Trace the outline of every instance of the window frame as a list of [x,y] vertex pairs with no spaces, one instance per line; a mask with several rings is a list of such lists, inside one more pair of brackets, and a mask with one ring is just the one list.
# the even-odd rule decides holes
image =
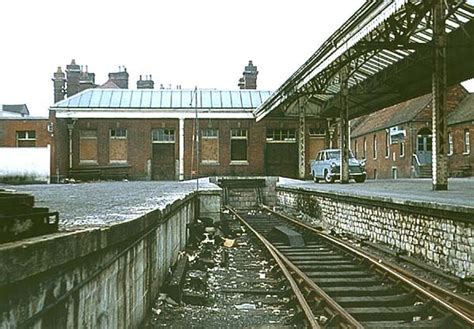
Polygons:
[[[112,139],[127,139],[128,137],[128,133],[127,128],[111,128],[113,129],[109,129],[109,138]],[[117,132],[125,132],[125,134],[124,135],[115,133]]]
[[[249,164],[248,159],[248,129],[238,128],[231,128],[230,135],[230,164],[233,165],[247,165]],[[233,160],[232,157],[232,141],[234,140],[239,141],[245,140],[246,144],[245,143],[246,153],[246,158],[243,160]],[[234,134],[234,132],[239,132],[239,134]],[[240,134],[245,131],[245,134]]]
[[372,145],[373,149],[373,159],[376,160],[378,155],[377,144],[377,137],[375,133],[373,136],[373,141]]
[[463,144],[464,150],[463,155],[468,155],[471,153],[470,150],[470,132],[469,128],[465,128],[463,132]]
[[[36,137],[36,130],[18,130],[20,131],[16,131],[16,147],[36,147],[37,138]],[[34,146],[19,146],[20,143],[18,142],[30,142],[34,141]],[[20,133],[24,133],[24,137],[20,137],[19,135]],[[31,137],[30,134],[33,135],[35,136],[33,137]]]
[[[176,141],[176,129],[174,128],[153,128],[151,131],[151,135],[152,143],[169,144],[174,144]],[[168,137],[167,141],[166,138],[162,140],[156,139],[154,139],[154,132],[157,132],[161,130],[163,130],[163,136],[168,136]],[[172,139],[169,139],[169,136],[172,136]],[[159,133],[157,136],[159,137]],[[172,134],[169,133],[172,132]]]
[[[266,135],[266,142],[269,143],[296,143],[296,129],[292,128],[284,129],[279,128],[277,129],[271,128],[267,128]],[[271,132],[271,137],[269,137],[269,132]],[[280,139],[275,139],[275,137],[277,137]]]
[[[92,164],[97,165],[98,163],[98,139],[97,135],[98,133],[97,129],[80,129],[79,132],[79,165],[90,165]],[[84,140],[95,140],[96,142],[96,146],[95,144],[96,150],[96,158],[95,160],[87,159],[81,159],[81,141]],[[95,132],[95,136],[83,136],[83,132],[85,132],[86,131],[93,131]]]
[[454,149],[453,136],[451,132],[448,132],[448,156],[452,156],[454,153]]
[[[213,160],[205,159],[202,158],[203,155],[202,150],[202,145],[200,146],[201,150],[200,155],[200,163],[203,165],[219,165],[219,157],[220,159],[219,150],[219,129],[217,128],[203,128],[205,129],[201,129],[201,143],[206,140],[216,140],[217,142],[217,160]],[[212,131],[214,132],[211,134],[206,134],[203,132],[209,132]]]

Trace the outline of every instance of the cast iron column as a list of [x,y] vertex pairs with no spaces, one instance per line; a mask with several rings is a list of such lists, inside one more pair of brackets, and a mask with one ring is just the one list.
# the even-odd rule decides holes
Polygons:
[[447,153],[447,141],[446,110],[447,106],[446,97],[447,72],[446,74],[446,44],[445,21],[446,9],[444,0],[435,0],[433,8],[433,64],[432,87],[433,106],[432,113],[432,162],[433,190],[447,190],[448,186]]
[[306,152],[305,151],[305,127],[306,129],[305,120],[305,107],[302,103],[302,101],[301,96],[298,101],[299,111],[299,133],[298,137],[299,168],[299,178],[304,180],[306,171],[305,156]]
[[347,83],[348,75],[348,68],[344,67],[340,72],[341,88],[340,92],[341,96],[340,97],[341,101],[340,106],[340,151],[341,155],[340,178],[340,183],[345,184],[349,183],[349,131],[348,108],[348,87]]

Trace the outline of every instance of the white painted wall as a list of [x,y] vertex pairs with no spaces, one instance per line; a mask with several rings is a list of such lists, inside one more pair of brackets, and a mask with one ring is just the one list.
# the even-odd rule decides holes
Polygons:
[[0,147],[0,178],[5,178],[19,176],[28,178],[30,180],[45,182],[49,183],[50,175],[50,145],[46,147],[33,147],[29,148],[5,147]]

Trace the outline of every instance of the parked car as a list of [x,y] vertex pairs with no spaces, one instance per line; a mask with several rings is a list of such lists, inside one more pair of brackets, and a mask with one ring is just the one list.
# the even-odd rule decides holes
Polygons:
[[[326,149],[319,152],[315,160],[312,160],[310,164],[311,168],[311,173],[315,182],[318,182],[324,179],[327,183],[331,183],[340,178],[341,153],[339,149]],[[355,180],[358,184],[364,182],[366,178],[365,163],[356,159],[350,151],[349,153],[349,174],[350,178]]]

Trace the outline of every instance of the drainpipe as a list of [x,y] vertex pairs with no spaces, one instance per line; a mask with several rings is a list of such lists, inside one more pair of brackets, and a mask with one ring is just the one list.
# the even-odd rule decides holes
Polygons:
[[184,147],[185,143],[184,142],[185,137],[184,130],[185,132],[184,125],[184,118],[179,118],[179,179],[180,181],[184,180]]
[[70,117],[67,121],[68,134],[69,142],[69,165],[68,167],[70,171],[72,169],[73,161],[73,142],[72,138],[73,128],[76,122],[76,119],[72,119]]

